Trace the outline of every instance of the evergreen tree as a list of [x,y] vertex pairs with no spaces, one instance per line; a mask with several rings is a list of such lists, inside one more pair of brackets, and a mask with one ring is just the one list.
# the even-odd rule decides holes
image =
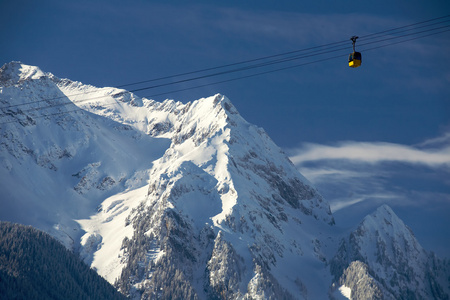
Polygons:
[[7,222],[0,222],[0,299],[126,299],[105,280],[85,264],[75,255],[49,235],[31,227]]

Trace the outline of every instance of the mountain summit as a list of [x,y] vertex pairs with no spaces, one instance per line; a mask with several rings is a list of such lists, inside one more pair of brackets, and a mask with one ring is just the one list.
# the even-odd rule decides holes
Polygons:
[[[273,143],[264,130],[245,121],[228,98],[220,94],[186,103],[169,100],[157,102],[117,88],[99,88],[66,79],[60,79],[35,67],[13,62],[0,68],[0,133],[2,137],[0,148],[0,167],[2,196],[0,218],[33,225],[50,233],[79,254],[89,265],[126,295],[134,299],[158,298],[207,299],[320,299],[339,296],[338,287],[345,288],[353,295],[405,295],[416,292],[412,284],[404,284],[403,267],[418,264],[411,276],[414,280],[428,279],[431,284],[422,286],[420,295],[446,296],[449,292],[446,283],[437,276],[448,273],[448,266],[429,273],[430,265],[439,261],[422,248],[389,207],[382,207],[373,215],[367,217],[355,231],[342,234],[336,226],[328,204],[317,191],[296,169],[282,150]],[[368,277],[369,285],[362,285],[349,277],[355,267]],[[383,247],[374,257],[371,248]],[[405,254],[409,262],[402,260]],[[388,282],[398,288],[389,287]]]
[[366,216],[356,229],[346,238],[342,239],[339,249],[331,264],[331,269],[339,279],[340,283],[351,288],[356,299],[448,299],[448,293],[448,276],[445,275],[448,270],[448,262],[440,261],[433,253],[429,253],[422,248],[411,231],[395,214],[389,206],[383,205],[376,210],[373,214]]

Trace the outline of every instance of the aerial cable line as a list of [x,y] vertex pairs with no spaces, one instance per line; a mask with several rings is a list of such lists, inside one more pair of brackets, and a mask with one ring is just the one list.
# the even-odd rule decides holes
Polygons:
[[[146,83],[179,77],[218,69],[223,68],[234,66],[267,59],[297,53],[304,51],[316,49],[326,47],[332,45],[337,45],[347,43],[347,40],[343,41],[335,42],[318,46],[301,49],[278,54],[243,61],[219,66],[202,69],[178,74],[161,77],[142,81],[119,85],[114,87],[119,88]],[[443,19],[450,17],[450,15],[444,16],[410,24],[370,34],[360,37],[361,41],[365,39],[372,36],[376,36],[384,33],[384,35],[382,36],[391,35],[386,33],[397,34],[406,31],[414,30],[418,28],[435,25],[441,23],[450,21],[450,20],[441,21],[437,23],[424,25],[420,27],[411,28],[406,30],[395,32],[400,29],[402,29]],[[61,99],[67,96],[63,96],[42,100],[27,103],[33,103],[42,102],[48,100],[52,100]],[[93,92],[85,92],[71,95],[67,95],[68,97],[82,95],[91,93]],[[7,108],[25,105],[27,104],[17,104],[15,105],[6,106],[1,108]],[[176,84],[175,82],[170,84]]]
[[[442,19],[449,18],[450,16],[450,15],[446,15],[444,16],[435,18],[415,23],[393,28],[375,33],[370,34],[363,36],[358,37],[361,39],[365,39],[365,38],[378,35],[389,32],[394,31],[401,29],[410,27],[422,24],[431,22]],[[447,22],[448,20],[447,21],[443,21],[443,22]],[[433,25],[432,23],[430,26]]]
[[[384,32],[390,32],[388,33],[384,33],[383,35],[379,34],[373,35],[375,34],[372,34],[365,36],[359,38],[365,39],[369,36],[374,36],[376,37],[376,35],[383,36],[387,36],[391,35],[405,32],[419,29],[427,27],[433,26],[444,23],[450,22],[450,19],[449,19],[447,20],[446,20],[430,24],[423,25],[412,28],[404,29],[397,31],[397,28],[394,32],[394,30],[389,30]],[[375,37],[371,37],[373,38]]]
[[[285,56],[290,54],[303,52],[305,51],[327,47],[332,48],[344,43],[348,41],[340,41],[313,47],[306,48],[268,56],[214,67],[168,76],[142,81],[120,85],[115,88],[117,88],[151,82],[174,78],[213,70],[246,64],[253,62],[265,60],[272,58]],[[147,87],[126,91],[129,92],[134,92],[187,82],[225,74],[257,68],[278,63],[286,62],[295,59],[300,59],[310,57],[310,55],[297,55],[295,56],[288,57],[239,68],[196,77]],[[399,27],[386,30],[360,37],[361,39],[385,33],[385,37],[387,32],[392,32],[396,30],[402,29],[447,18],[450,17],[450,15],[440,17]],[[9,108],[47,101],[60,99],[67,97],[72,97],[87,94],[98,91],[94,91],[68,95],[67,95],[19,104],[0,107],[1,108]],[[402,31],[396,32],[396,34],[406,31],[414,30],[420,28],[434,25],[450,21],[449,19],[438,23],[425,25],[420,27],[412,28]],[[334,51],[326,51],[314,54],[318,55]],[[385,41],[386,39],[372,42],[370,43]],[[418,34],[416,33],[412,33],[408,35]],[[401,36],[391,38],[401,38]],[[362,45],[370,44],[369,42]],[[329,46],[334,45],[336,46],[329,47]],[[373,39],[378,37],[372,37]]]
[[[252,69],[259,68],[300,59],[307,58],[324,54],[333,53],[342,50],[347,50],[348,46],[343,47],[332,50],[325,49],[325,50],[319,52],[315,51],[300,55],[299,54],[292,56],[281,58],[274,60],[251,65],[238,68],[204,75],[180,80],[172,82],[159,84],[140,88],[134,89],[128,91],[120,92],[117,95],[130,92],[135,92],[173,85],[211,77],[244,71]],[[401,36],[396,36],[387,38],[380,40],[369,42],[364,43],[359,45],[362,46],[397,39],[413,35],[427,32],[439,29],[446,28],[450,27],[450,25],[447,25],[418,32],[406,34]],[[335,48],[338,46],[334,46],[331,48]],[[283,70],[286,68],[282,68],[279,70]],[[311,49],[317,47],[312,47]],[[261,72],[264,74],[266,72]]]
[[[123,91],[116,94],[118,95],[130,92],[136,92],[144,90],[153,89],[166,86],[178,84],[201,79],[243,71],[255,68],[264,67],[270,65],[308,57],[327,53],[335,51],[326,51],[324,52],[310,52],[304,55],[298,55],[279,59],[261,63],[223,71],[185,79],[178,80],[176,81],[163,83],[141,88],[132,89],[127,91]],[[61,96],[23,103],[0,107],[0,109],[10,108],[15,107],[32,104],[48,101],[60,99],[67,97],[72,97],[89,94],[97,91],[93,91],[91,92],[87,92]],[[292,53],[319,48],[324,46],[317,46],[289,52]],[[173,78],[179,75],[175,75],[152,80],[150,81],[155,81],[166,78]],[[266,59],[269,57],[265,57],[246,61],[246,62]],[[285,53],[281,54],[273,55],[270,57],[278,57],[287,54]],[[220,67],[208,68],[212,70],[226,67],[224,66],[218,66]],[[90,99],[95,99],[110,96],[106,95],[104,96],[98,96]],[[227,65],[225,66],[237,65],[245,62],[241,62]],[[336,50],[343,50],[348,47],[344,47]],[[333,44],[344,43],[342,42],[330,43]],[[143,81],[135,84],[143,83],[148,81]],[[200,71],[188,72],[191,73],[196,73]],[[123,87],[123,85],[118,87]]]
[[[322,62],[339,58],[342,58],[342,55],[337,55],[335,56],[329,57],[322,59],[303,63],[284,67],[242,76],[201,85],[175,90],[165,92],[151,95],[145,97],[147,98],[170,94],[188,90],[230,82],[262,75],[281,71],[295,68],[303,66]],[[449,29],[443,31],[428,33],[428,34],[403,40],[388,44],[384,44],[382,45],[369,48],[365,48],[364,51],[369,51],[398,44],[426,37],[433,35],[439,34],[450,31]],[[87,111],[82,108],[78,108],[73,110],[54,113],[48,114],[42,114],[38,116],[33,116],[33,118],[41,118],[46,117],[66,114],[74,112]],[[100,96],[96,97],[82,100],[75,102],[78,103],[88,101],[99,98],[103,98],[107,96]],[[62,106],[76,103],[71,101],[71,102],[61,104],[57,104],[53,106],[45,107],[45,109],[58,106]],[[16,119],[4,122],[0,122],[0,125],[10,123],[21,121]],[[116,104],[115,102],[101,104],[104,106],[108,106]],[[450,25],[442,27],[445,28],[450,27]],[[367,43],[363,45],[370,44]],[[425,31],[429,32],[430,30]]]
[[[136,82],[119,85],[113,88],[120,88],[128,86],[137,85],[145,83],[159,81],[199,73],[235,66],[268,59],[282,56],[316,49],[326,47],[332,45],[342,44],[347,43],[347,40],[343,40],[345,41],[334,42],[318,46],[310,47],[278,54],[252,59],[247,60],[239,62],[222,65],[188,72],[172,75]],[[18,104],[0,107],[0,108],[9,108],[29,104],[43,102],[49,100],[54,100],[61,99],[65,97],[72,97],[92,93],[98,91],[93,91],[91,92],[86,92],[69,95],[60,96],[52,98],[48,98],[43,100],[33,101],[26,103],[22,104]],[[179,83],[184,81],[173,82],[167,83],[163,85],[171,85]],[[129,90],[130,93],[137,90]],[[201,75],[198,79],[204,78]],[[188,80],[193,80],[191,79],[185,79]]]
[[[174,85],[207,78],[234,73],[267,66],[304,58],[335,52],[341,50],[346,50],[347,46],[336,50],[325,51],[319,52],[311,52],[307,54],[301,56],[297,56],[285,58],[249,66],[239,68],[205,75],[179,80],[174,82],[164,83],[159,84],[141,88],[134,89],[126,91],[122,91],[115,94],[109,95],[105,95],[87,98],[82,100],[51,104],[41,107],[30,108],[25,110],[20,111],[25,112],[40,110],[60,106],[68,105],[72,103],[86,102],[87,101],[94,100],[110,96],[112,97],[116,97],[124,94],[133,93],[145,90],[154,89],[167,86]],[[89,93],[79,93],[74,95],[70,95],[39,100],[37,101],[18,104],[2,107],[0,109],[6,109],[14,107],[32,104],[47,101],[88,94]]]
[[[315,56],[323,54],[336,52],[348,48],[340,48],[340,49],[318,52],[312,52],[309,54],[293,56],[270,61],[258,64],[221,72],[211,74],[183,80],[177,83],[190,81],[234,72],[251,69],[259,67],[271,65],[303,58]],[[186,88],[184,89],[171,91],[150,96],[151,97],[202,87],[247,78],[293,68],[335,58],[341,57],[341,55],[333,57],[319,60],[276,69],[238,77],[198,86]],[[63,103],[55,103],[55,104],[42,107],[33,108],[26,110],[19,110],[22,112],[34,111],[39,110],[79,103],[93,100],[110,96],[114,97],[119,95],[122,93],[117,93],[119,94],[98,96],[76,101],[71,101]],[[367,42],[362,46],[391,40],[433,31],[450,27],[449,25],[408,34],[386,38],[382,40]],[[442,30],[444,31],[435,32],[401,41],[370,48],[363,49],[366,51],[389,46],[433,35],[442,33],[450,30]],[[75,95],[63,95],[65,96],[35,101],[34,103],[60,98],[70,97]],[[144,90],[154,88],[153,86],[144,88],[127,91],[126,93],[130,92],[134,92],[138,90]],[[14,107],[19,105],[14,105],[12,106],[1,107],[2,109]],[[0,117],[11,114],[7,112],[0,115]],[[34,102],[29,102],[20,105],[27,105]],[[76,95],[83,95],[88,93],[80,93]],[[169,85],[168,83],[163,86]],[[292,50],[291,53],[295,53]]]
[[[434,32],[424,35],[403,40],[391,43],[364,49],[362,50],[365,52],[373,50],[390,46],[415,40],[426,37],[434,35],[439,34],[450,31],[450,28],[448,29],[437,32]],[[445,26],[445,28],[446,28],[450,27],[450,24],[449,26]],[[367,45],[369,43],[367,43],[363,45]]]
[[347,43],[347,39],[342,41],[329,43],[328,44],[295,50],[278,54],[252,59],[247,60],[234,63],[227,64],[198,70],[162,77],[130,83],[117,86],[118,88],[145,83],[157,81],[174,78],[203,72],[210,71],[218,69],[230,67],[242,64],[246,64],[249,63],[268,59],[301,52],[326,47],[332,45],[343,44]]
[[[196,86],[192,87],[169,91],[157,94],[146,96],[147,98],[159,96],[198,88],[220,84],[243,79],[262,75],[299,67],[311,64],[318,63],[339,58],[342,58],[342,55],[337,55],[335,56],[329,57],[322,59],[304,63],[271,70],[252,74],[233,78],[215,82]],[[398,44],[426,37],[433,35],[439,34],[450,31],[450,29],[441,31],[429,33],[426,35],[410,38],[406,40],[403,40],[388,44],[386,44],[369,48],[365,48],[364,51],[369,51]],[[48,114],[42,114],[38,116],[33,116],[33,118],[42,118],[46,117],[66,114],[74,112],[87,111],[82,108],[78,108],[73,110],[54,113]],[[98,97],[77,101],[76,103],[88,101],[99,98],[107,97],[105,96],[98,96]],[[9,121],[4,122],[0,122],[0,125],[3,124],[13,123],[21,120],[14,119]],[[108,106],[116,104],[116,102],[109,103],[104,103],[103,106]],[[76,104],[72,101],[67,103],[55,105],[56,106],[71,104]],[[445,26],[442,28],[450,27],[450,26]],[[51,106],[45,108],[50,108],[55,106]],[[367,43],[363,45],[370,44]],[[0,117],[2,116],[0,113]]]
[[[303,63],[284,67],[270,70],[242,76],[237,77],[200,85],[195,86],[181,89],[168,91],[166,92],[145,96],[145,98],[149,98],[178,92],[190,90],[198,88],[210,86],[234,81],[253,77],[267,74],[281,71],[294,68],[321,62],[335,59],[343,57],[341,55],[337,55],[335,56],[329,57],[322,59]],[[422,36],[406,39],[408,40],[402,40],[397,42],[364,49],[364,51],[369,51],[398,44],[403,43],[425,37],[438,34],[445,32],[450,31],[450,29],[443,31],[432,33]],[[108,104],[113,106],[116,102]],[[449,28],[450,26],[444,26]],[[371,44],[367,43],[363,45]]]
[[[259,68],[281,63],[320,55],[335,52],[342,50],[347,50],[348,47],[343,47],[338,49],[319,52],[311,52],[307,54],[299,56],[299,55],[258,64],[225,71],[180,80],[174,82],[164,83],[156,85],[124,91],[119,92],[111,95],[105,95],[88,98],[82,100],[51,104],[41,107],[37,107],[24,110],[20,110],[23,112],[35,111],[45,109],[61,106],[79,103],[93,100],[108,97],[116,97],[125,94],[131,93],[173,85],[192,81],[202,79],[228,74]],[[2,109],[25,105],[40,102],[69,97],[74,97],[75,95],[68,95],[64,96],[58,97],[19,104],[4,107],[0,107]],[[259,75],[271,73],[271,71],[258,73]],[[278,70],[283,70],[291,68],[288,65],[288,67],[277,69]],[[77,95],[83,95],[86,93],[78,93]],[[241,78],[245,78],[248,76],[238,77]],[[230,81],[234,81],[232,80],[225,80],[225,82]],[[339,55],[340,58],[343,55]]]
[[253,77],[267,74],[281,71],[285,70],[299,67],[312,64],[339,58],[342,58],[342,55],[338,55],[336,56],[330,57],[308,62],[303,63],[284,67],[256,73],[233,78],[215,82],[187,88],[155,94],[145,97],[146,98],[159,96],[178,92],[194,89],[198,88],[203,87],[225,83],[234,81]]
[[[347,49],[347,46],[332,50],[317,52],[309,52],[303,55],[297,55],[261,63],[229,70],[199,76],[180,80],[172,82],[165,83],[129,90],[122,91],[112,95],[105,95],[88,98],[83,100],[64,103],[49,104],[48,106],[31,108],[23,111],[24,112],[43,109],[60,106],[72,103],[75,103],[98,99],[110,96],[112,97],[119,96],[123,94],[133,93],[145,90],[154,89],[167,86],[213,77],[244,71],[252,69],[259,68],[291,61],[334,52]],[[66,97],[74,97],[99,91],[91,91],[93,92],[82,93],[45,99],[7,106],[0,107],[0,109],[4,109],[31,104],[65,98]],[[307,49],[318,48],[316,47],[312,47]]]
[[[450,22],[450,18],[449,20],[440,22],[433,24],[426,25],[414,28],[408,29],[393,33],[389,34],[385,34],[377,37],[374,37],[369,40],[372,40],[365,43],[367,44],[371,44],[384,41],[387,40],[405,37],[407,36],[414,35],[426,32],[437,30],[444,28],[446,28],[450,26],[450,24],[444,26],[436,27],[429,29],[410,33],[401,35],[395,35],[393,34],[404,33],[410,31],[419,29],[444,23],[446,23]],[[390,38],[380,39],[384,37],[388,37]],[[360,38],[360,40],[364,41],[365,40]]]
[[[201,85],[175,90],[173,90],[157,94],[154,94],[150,96],[146,96],[147,98],[152,97],[184,91],[194,89],[202,87],[210,86],[219,84],[243,79],[262,75],[272,73],[316,63],[339,58],[342,58],[342,55],[337,55],[335,56],[329,57],[322,59],[303,63],[284,67],[242,76]],[[442,31],[429,33],[418,37],[414,37],[396,42],[373,47],[364,49],[364,51],[369,51],[380,48],[390,46],[397,44],[403,43],[425,37],[450,31],[449,29]],[[70,113],[74,112],[85,111],[83,108],[78,108],[73,110],[54,113],[48,114],[42,114],[38,116],[33,116],[33,118],[39,118]],[[45,109],[58,106],[60,106],[88,101],[90,101],[93,99],[102,98],[106,96],[98,96],[98,97],[72,102],[57,104],[47,107],[42,108]],[[14,119],[16,120],[12,120],[4,122],[0,122],[0,124],[13,123],[21,120]],[[102,106],[108,106],[116,104],[116,102],[109,103],[103,103]]]
[[[344,47],[333,50],[318,52],[311,52],[311,54],[299,55],[294,56],[276,60],[263,63],[240,68],[206,75],[177,81],[171,83],[167,83],[146,87],[135,89],[128,91],[118,93],[120,94],[129,92],[133,92],[146,90],[181,83],[222,75],[251,69],[258,68],[281,63],[319,55],[326,54],[348,49],[348,47]],[[380,40],[360,44],[360,46],[363,46],[401,38],[408,36],[414,35],[440,29],[449,28],[450,25],[447,25],[436,28],[425,30],[419,32],[411,33],[400,36],[396,36],[387,38]],[[407,40],[408,41],[420,38],[426,36],[421,36],[416,38]],[[285,68],[281,68],[276,70],[283,70],[291,68],[287,67]],[[441,33],[449,30],[445,30],[433,34]],[[265,74],[268,72],[263,72],[260,74]]]
[[[105,97],[112,96],[112,97],[120,95],[126,93],[139,91],[157,88],[195,80],[207,78],[215,76],[227,74],[271,65],[314,56],[315,56],[347,49],[347,47],[333,50],[318,52],[312,52],[308,54],[302,55],[298,55],[280,59],[249,66],[239,68],[205,75],[192,78],[185,79],[174,82],[161,84],[122,92],[112,95],[108,95],[93,97],[83,100],[83,101],[93,100]],[[417,34],[450,27],[450,25],[442,26],[438,28],[434,28],[404,35],[400,36],[396,36],[388,38],[381,40],[363,43],[362,46],[400,38]],[[29,109],[24,111],[30,111],[44,109],[64,105],[74,103],[78,101],[71,101],[66,103],[58,103],[51,105]],[[4,107],[1,108],[8,108],[21,105],[27,105],[33,102],[27,102],[29,103],[20,104]],[[72,94],[67,96],[55,97],[53,99],[73,96]],[[43,100],[39,100],[39,102],[51,100],[51,99],[45,99]],[[417,39],[426,36],[421,36],[413,39]],[[80,93],[76,95],[83,95],[86,93]],[[287,68],[281,68],[278,70],[283,70]],[[263,75],[268,72],[262,72]],[[442,32],[438,32],[437,34]],[[387,46],[392,44],[388,44]]]
[[[152,79],[136,82],[115,86],[119,88],[127,86],[136,85],[144,83],[151,82],[183,76],[208,71],[234,66],[267,59],[291,54],[320,48],[327,47],[331,45],[347,44],[349,40],[342,40],[344,41],[334,42],[318,46],[296,50],[278,54],[267,56],[259,58],[242,61],[240,62],[223,65],[194,71]],[[450,17],[450,15],[440,17],[420,22],[386,30],[379,32],[359,37],[363,39],[374,35],[378,35],[384,33],[396,30],[421,24],[430,22],[441,19]],[[436,24],[450,21],[450,20],[443,21]],[[435,24],[429,24],[423,26],[431,26]],[[414,29],[407,29],[409,30],[415,30]]]
[[[150,82],[173,78],[208,71],[234,66],[267,59],[291,54],[306,51],[326,47],[331,45],[346,44],[349,42],[346,40],[342,40],[344,41],[334,42],[318,46],[301,49],[273,55],[243,61],[214,67],[173,75],[157,78],[136,82],[120,85],[117,86],[118,88]],[[363,39],[370,36],[377,35],[388,32],[425,23],[430,22],[441,19],[450,17],[450,15],[440,17],[424,21],[395,28],[359,37]],[[437,24],[450,21],[450,20],[446,20],[438,23]],[[431,26],[435,24],[424,25],[427,26]],[[414,29],[408,29],[413,31]]]
[[[424,30],[417,32],[406,34],[399,36],[393,36],[379,40],[374,41],[366,42],[362,44],[360,43],[359,45],[361,46],[373,44],[396,39],[400,39],[405,37],[415,35],[432,31],[435,31],[441,29],[449,28],[450,27],[450,23],[449,25],[439,27],[430,29]],[[410,40],[413,40],[428,36],[437,34],[442,33],[447,31],[449,30],[444,30],[428,35],[420,36]],[[410,41],[409,38],[408,41]]]
[[206,75],[189,78],[167,83],[164,83],[156,85],[140,88],[129,90],[131,91],[119,92],[118,94],[130,92],[134,92],[162,87],[201,79],[239,72],[257,68],[259,68],[290,61],[325,54],[348,49],[347,45],[346,47],[341,48],[334,50],[319,52],[311,52],[307,54],[303,55],[298,55],[267,62],[248,66],[230,70],[208,74]]
[[[336,56],[330,57],[323,59],[285,67],[253,74],[238,77],[201,85],[196,86],[192,87],[175,90],[170,91],[152,95],[147,97],[153,97],[168,94],[209,86],[216,85],[222,83],[230,82],[247,78],[253,77],[285,70],[316,63],[322,62],[333,59],[342,58],[342,55],[338,55]],[[48,114],[42,114],[38,116],[33,116],[33,118],[41,118],[51,116],[60,115],[68,113],[83,111],[84,113],[86,110],[80,107],[73,110],[54,113]],[[68,103],[56,104],[53,106],[45,107],[44,109],[50,108],[58,106],[64,106],[70,104],[75,104],[75,102],[69,102]],[[2,124],[12,123],[20,121],[16,119],[4,122],[0,122],[0,126]],[[102,103],[102,106],[108,106],[116,104],[118,102],[113,102],[109,103]],[[76,102],[77,103],[88,101],[90,101],[93,99],[85,99]],[[99,96],[98,98],[102,98],[107,96]],[[28,111],[21,111],[22,113]]]
[[[319,60],[298,64],[276,69],[271,70],[234,78],[215,82],[196,86],[177,90],[174,90],[157,94],[150,95],[143,97],[148,98],[184,91],[204,87],[224,83],[242,79],[258,76],[270,73],[272,73],[303,66],[339,58],[342,58],[342,55],[338,55],[336,56],[330,57]],[[403,43],[434,35],[450,31],[449,29],[443,31],[431,33],[422,36],[410,38],[406,40],[403,40],[388,44],[384,44],[382,45],[364,49],[365,52],[381,48]],[[450,27],[449,25],[445,27]],[[367,43],[363,45],[367,45]]]
[[[280,71],[323,61],[338,58],[343,56],[341,55],[323,59],[315,61],[298,64],[280,68],[248,75],[238,77],[197,86],[186,88],[179,90],[174,90],[162,93],[152,95],[146,97],[153,97],[182,91],[189,90],[201,87],[213,85],[237,80],[261,75]],[[118,93],[118,94],[98,96],[76,101],[72,101],[61,103],[57,103],[43,107],[32,108],[27,110],[21,110],[22,113],[27,112],[34,111],[68,105],[89,101],[106,97],[110,96],[112,97],[120,95],[122,93]],[[450,30],[440,31],[417,37],[411,38],[410,39],[388,44],[385,44],[380,46],[369,48],[363,49],[366,51],[389,46],[421,38],[428,36],[445,32]],[[395,38],[400,38],[404,36],[396,36],[398,37],[389,38],[382,41],[391,40]],[[0,117],[8,115],[8,113],[3,113],[5,114],[0,114]],[[450,26],[443,26],[440,28],[445,28],[450,27]],[[422,33],[432,31],[430,30],[420,32]],[[373,44],[371,43],[367,43],[362,45]],[[326,51],[329,52],[337,52],[336,51]],[[310,57],[315,55],[307,55]],[[126,92],[133,92],[133,90]],[[325,54],[323,52],[319,54]],[[116,102],[109,104],[111,105]]]
[[[336,52],[342,50],[347,50],[348,46],[344,48],[338,48],[338,49],[319,52],[314,52],[308,53],[304,55],[297,55],[254,65],[252,65],[236,69],[229,70],[186,79],[181,80],[169,83],[167,83],[151,86],[131,90],[128,92],[133,92],[151,89],[190,81],[232,73],[251,69],[258,68],[280,63],[287,62],[294,60],[316,56],[324,54]],[[380,40],[365,43],[359,45],[361,46],[373,44],[391,40],[395,39],[399,39],[404,37],[418,34],[446,28],[450,27],[449,25],[439,27],[408,34],[403,35],[391,37]],[[443,33],[448,30],[444,30],[433,34]],[[416,39],[430,35],[426,35],[415,38]],[[278,70],[283,70],[286,68],[281,68]],[[413,40],[412,38],[407,41]],[[261,73],[265,74],[266,72]]]

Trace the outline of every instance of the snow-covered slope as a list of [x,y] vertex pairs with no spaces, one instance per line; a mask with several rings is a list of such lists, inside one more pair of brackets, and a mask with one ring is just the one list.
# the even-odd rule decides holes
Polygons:
[[57,86],[59,79],[50,74],[44,74],[39,68],[11,62],[0,69],[0,104],[1,108],[0,123],[0,177],[1,202],[0,218],[32,225],[53,234],[69,246],[78,238],[79,226],[73,220],[89,216],[106,196],[146,185],[152,161],[162,155],[169,144],[169,140],[153,138],[131,127],[79,109],[71,102]]
[[[368,295],[405,295],[417,292],[422,296],[447,294],[445,284],[449,268],[421,248],[403,224],[388,207],[382,207],[373,216],[368,216],[354,233],[342,233],[335,225],[329,206],[262,129],[246,122],[227,97],[219,94],[184,104],[170,100],[158,102],[115,88],[99,88],[66,79],[60,79],[35,67],[13,62],[0,69],[0,166],[1,184],[0,219],[30,224],[49,232],[80,253],[81,257],[121,291],[133,298],[234,299],[244,298],[301,299],[321,299],[340,296],[364,297]],[[405,281],[404,268],[411,271],[407,280],[429,280],[430,284],[420,284],[420,293]]]

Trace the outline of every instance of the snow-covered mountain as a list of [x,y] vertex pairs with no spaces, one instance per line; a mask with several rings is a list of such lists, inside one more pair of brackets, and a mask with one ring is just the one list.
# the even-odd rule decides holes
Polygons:
[[390,297],[448,297],[450,267],[423,249],[389,207],[382,207],[364,220],[355,231],[344,233],[336,226],[328,205],[315,188],[299,173],[280,148],[276,146],[263,130],[245,121],[226,97],[220,94],[184,104],[170,100],[159,103],[116,88],[98,88],[58,77],[34,67],[15,62],[3,66],[0,71],[0,167],[2,196],[0,218],[32,225],[51,233],[80,254],[83,259],[123,293],[133,298],[252,299],[320,299],[351,294],[358,299],[366,295]]
[[390,207],[383,205],[372,214],[367,216],[349,236],[342,239],[337,253],[331,262],[331,270],[339,280],[340,284],[349,287],[359,299],[365,298],[376,299],[448,299],[448,261],[442,261],[433,254],[426,251],[419,244],[411,230],[397,217]]

